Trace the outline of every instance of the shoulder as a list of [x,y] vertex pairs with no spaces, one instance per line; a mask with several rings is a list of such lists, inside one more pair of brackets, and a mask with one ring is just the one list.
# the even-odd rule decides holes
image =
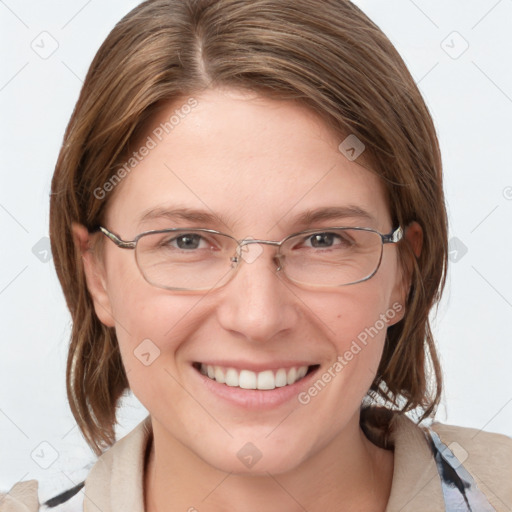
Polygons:
[[0,492],[0,511],[19,512],[36,512],[39,510],[38,487],[38,482],[34,480],[23,482],[16,483],[8,492]]
[[477,429],[450,425],[434,422],[430,428],[436,432],[443,443],[451,449],[460,461],[466,465],[477,467],[484,466],[494,473],[502,470],[507,473],[510,480],[512,480],[512,438],[502,434],[492,433]]
[[[445,506],[450,505],[446,510],[467,510],[463,503],[471,503],[472,510],[485,511],[491,510],[502,511],[509,510],[512,503],[512,439],[506,435],[491,433],[481,430],[434,422],[430,424],[416,422],[406,414],[380,407],[373,407],[361,412],[361,425],[367,437],[377,445],[394,451],[394,464],[393,481],[388,510],[445,510]],[[454,503],[461,507],[453,507]]]
[[37,512],[41,511],[64,512],[83,512],[83,493],[80,492],[84,485],[82,482],[41,503],[39,499],[39,483],[36,479],[31,481],[19,482],[8,491],[4,493],[0,492],[0,512]]
[[[0,512],[83,512],[84,508],[85,487],[87,483],[88,495],[90,500],[90,492],[96,493],[109,490],[112,483],[111,478],[114,473],[119,477],[125,478],[128,472],[134,485],[141,476],[148,440],[152,432],[149,414],[143,421],[103,453],[97,460],[91,461],[77,469],[59,472],[42,481],[33,480],[17,483],[8,491],[0,491]],[[123,510],[119,507],[114,510]]]
[[493,504],[500,510],[512,504],[512,438],[502,434],[492,433],[477,429],[450,425],[434,422],[430,427],[437,435],[442,444],[455,456],[455,464],[462,466],[471,474],[479,489],[487,495]]

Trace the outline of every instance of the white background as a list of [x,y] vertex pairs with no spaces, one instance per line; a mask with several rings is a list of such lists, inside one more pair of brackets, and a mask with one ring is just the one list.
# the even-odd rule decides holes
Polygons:
[[[90,0],[46,1],[0,0],[0,130],[0,225],[1,229],[0,318],[0,489],[7,489],[19,480],[37,479],[53,482],[41,492],[51,495],[51,485],[60,490],[83,478],[93,457],[81,437],[66,403],[64,375],[70,320],[51,260],[44,263],[48,232],[48,206],[50,182],[62,137],[90,62],[112,26],[139,2]],[[438,421],[512,435],[512,386],[510,382],[512,351],[512,0],[434,0],[357,0],[357,4],[384,30],[403,56],[426,99],[438,128],[443,154],[451,237],[456,237],[447,290],[434,324],[445,375],[445,394]],[[147,414],[132,398],[122,409],[120,435],[128,431]]]

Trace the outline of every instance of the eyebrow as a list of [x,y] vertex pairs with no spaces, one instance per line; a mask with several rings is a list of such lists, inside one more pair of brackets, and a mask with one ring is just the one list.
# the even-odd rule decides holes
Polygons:
[[355,205],[346,205],[348,206],[325,207],[306,211],[295,217],[293,223],[299,225],[308,226],[317,222],[328,220],[340,220],[350,218],[371,222],[375,225],[377,224],[377,220],[372,214],[360,207]]
[[207,225],[216,224],[220,223],[225,224],[222,218],[218,215],[205,211],[188,208],[179,208],[169,209],[161,207],[158,207],[153,209],[148,210],[143,213],[139,220],[139,226],[145,222],[161,218],[171,220],[182,220],[199,223]]
[[[345,206],[338,206],[324,207],[313,209],[309,209],[292,218],[290,224],[304,228],[321,221],[352,219],[356,219],[369,222],[377,226],[377,220],[372,214],[360,207],[355,205],[347,205]],[[169,209],[161,207],[159,207],[145,211],[139,219],[139,227],[142,223],[157,219],[166,219],[171,221],[182,220],[210,226],[214,226],[220,223],[226,226],[229,224],[220,215],[202,210],[187,208],[179,208]]]

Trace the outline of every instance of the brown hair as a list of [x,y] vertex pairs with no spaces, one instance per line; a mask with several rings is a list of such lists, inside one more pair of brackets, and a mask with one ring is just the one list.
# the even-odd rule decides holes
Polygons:
[[101,187],[119,170],[130,146],[162,104],[218,86],[243,88],[284,99],[296,100],[317,112],[339,135],[353,134],[365,144],[373,172],[382,177],[387,190],[393,223],[405,226],[416,220],[423,229],[423,248],[417,259],[406,242],[399,243],[400,261],[411,272],[411,285],[404,319],[388,329],[383,357],[368,395],[404,412],[420,407],[423,418],[433,414],[441,395],[441,373],[429,322],[429,312],[439,298],[444,286],[447,255],[447,222],[443,195],[440,151],[432,120],[418,89],[399,54],[381,30],[349,0],[150,0],[139,5],[117,24],[94,57],[66,132],[53,179],[50,210],[50,234],[55,265],[73,320],[67,367],[67,389],[71,410],[86,440],[97,454],[115,441],[116,405],[128,385],[114,330],[100,323],[87,288],[79,249],[73,243],[71,224],[78,221],[92,231],[100,223],[110,196],[101,200],[92,192]]

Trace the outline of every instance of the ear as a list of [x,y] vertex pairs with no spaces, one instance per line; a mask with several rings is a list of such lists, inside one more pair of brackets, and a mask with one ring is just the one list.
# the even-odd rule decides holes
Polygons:
[[405,239],[411,248],[416,258],[420,257],[423,244],[423,231],[420,225],[415,220],[406,227],[405,232]]
[[91,235],[85,226],[77,223],[72,223],[72,229],[73,239],[75,246],[80,253],[86,280],[88,290],[92,298],[96,314],[101,322],[108,327],[114,327],[115,324],[110,301],[107,290],[104,266],[100,256],[94,246]]
[[397,316],[395,321],[388,325],[392,325],[402,319],[405,313],[405,306],[412,282],[412,277],[414,265],[412,259],[414,258],[418,259],[421,254],[423,243],[423,231],[419,223],[413,220],[405,229],[404,234],[403,243],[407,244],[410,250],[406,250],[399,260],[399,266],[397,280],[392,296],[391,306],[395,311],[401,313]]

